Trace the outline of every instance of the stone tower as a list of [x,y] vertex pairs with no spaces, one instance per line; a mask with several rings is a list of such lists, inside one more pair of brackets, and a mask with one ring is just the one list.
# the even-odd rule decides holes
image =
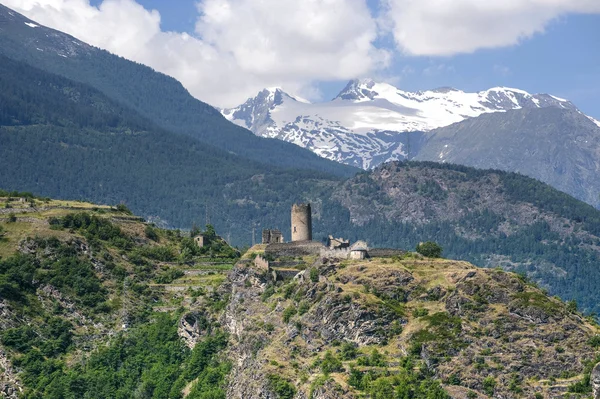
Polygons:
[[311,208],[310,204],[293,204],[291,212],[291,232],[292,242],[312,240],[312,223]]

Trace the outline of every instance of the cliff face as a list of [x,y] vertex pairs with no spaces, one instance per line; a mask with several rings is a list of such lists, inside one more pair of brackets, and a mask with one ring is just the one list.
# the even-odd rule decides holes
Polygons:
[[231,334],[229,353],[233,365],[228,390],[229,398],[289,398],[372,397],[391,398],[396,396],[376,396],[378,390],[397,392],[407,389],[414,393],[426,385],[429,393],[439,389],[439,397],[534,397],[536,393],[546,398],[560,398],[579,381],[587,378],[585,374],[596,354],[589,341],[598,331],[597,327],[556,299],[548,296],[516,275],[497,270],[479,269],[465,262],[422,259],[410,256],[404,259],[376,259],[361,261],[320,260],[291,280],[275,282],[270,274],[255,269],[249,261],[240,261],[230,275],[231,299],[223,317],[223,324]]

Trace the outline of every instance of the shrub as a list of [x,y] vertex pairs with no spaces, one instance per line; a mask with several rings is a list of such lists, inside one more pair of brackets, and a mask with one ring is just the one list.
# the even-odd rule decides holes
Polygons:
[[314,267],[310,269],[310,280],[315,283],[319,281],[319,272],[317,268]]
[[326,375],[327,375],[333,372],[339,372],[344,371],[341,361],[337,358],[329,351],[327,351],[320,365],[321,371]]
[[588,340],[588,344],[594,348],[596,348],[600,346],[600,335],[594,335]]
[[344,342],[342,345],[341,349],[339,354],[341,359],[346,361],[351,360],[356,358],[358,351],[357,353],[357,348],[355,344],[350,342]]
[[301,301],[298,308],[298,314],[301,315],[305,314],[310,309],[310,305],[305,301]]
[[369,356],[363,357],[358,358],[357,365],[361,366],[378,367],[387,367],[387,363],[384,356],[377,349],[373,349]]
[[158,242],[160,238],[159,237],[157,232],[156,229],[149,225],[147,225],[145,229],[145,236],[149,239],[153,241]]
[[444,249],[440,245],[432,241],[428,241],[423,243],[419,243],[416,248],[416,252],[426,257],[433,258],[440,258]]
[[492,376],[487,376],[483,381],[483,387],[485,392],[488,396],[492,396],[494,393],[496,385],[497,384],[495,378]]
[[263,302],[267,300],[269,298],[275,293],[275,289],[273,285],[269,285],[264,289],[266,290],[262,293],[261,298]]
[[296,394],[296,388],[291,383],[280,376],[275,374],[270,374],[268,377],[269,388],[276,394],[279,399],[293,399]]
[[296,308],[292,305],[288,306],[283,312],[283,319],[284,323],[288,323],[290,320],[297,312]]
[[116,206],[116,211],[130,215],[134,214],[132,212],[125,204],[121,203]]
[[10,223],[15,223],[17,220],[17,218],[15,214],[14,213],[10,213],[8,216],[8,218],[7,222]]
[[161,284],[169,284],[176,280],[177,279],[184,276],[184,272],[181,270],[173,268],[168,268],[168,269],[160,273],[155,279],[156,283]]

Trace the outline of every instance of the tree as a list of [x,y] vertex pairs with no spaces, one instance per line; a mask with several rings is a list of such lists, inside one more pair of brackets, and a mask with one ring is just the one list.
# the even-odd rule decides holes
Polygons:
[[440,245],[436,243],[431,241],[419,243],[416,248],[416,252],[426,257],[433,258],[440,258],[444,249]]

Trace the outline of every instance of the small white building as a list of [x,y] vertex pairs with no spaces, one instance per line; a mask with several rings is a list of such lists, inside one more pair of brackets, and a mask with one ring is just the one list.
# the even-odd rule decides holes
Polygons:
[[359,240],[350,247],[350,259],[363,259],[367,258],[368,254],[368,246],[366,242],[361,240]]

